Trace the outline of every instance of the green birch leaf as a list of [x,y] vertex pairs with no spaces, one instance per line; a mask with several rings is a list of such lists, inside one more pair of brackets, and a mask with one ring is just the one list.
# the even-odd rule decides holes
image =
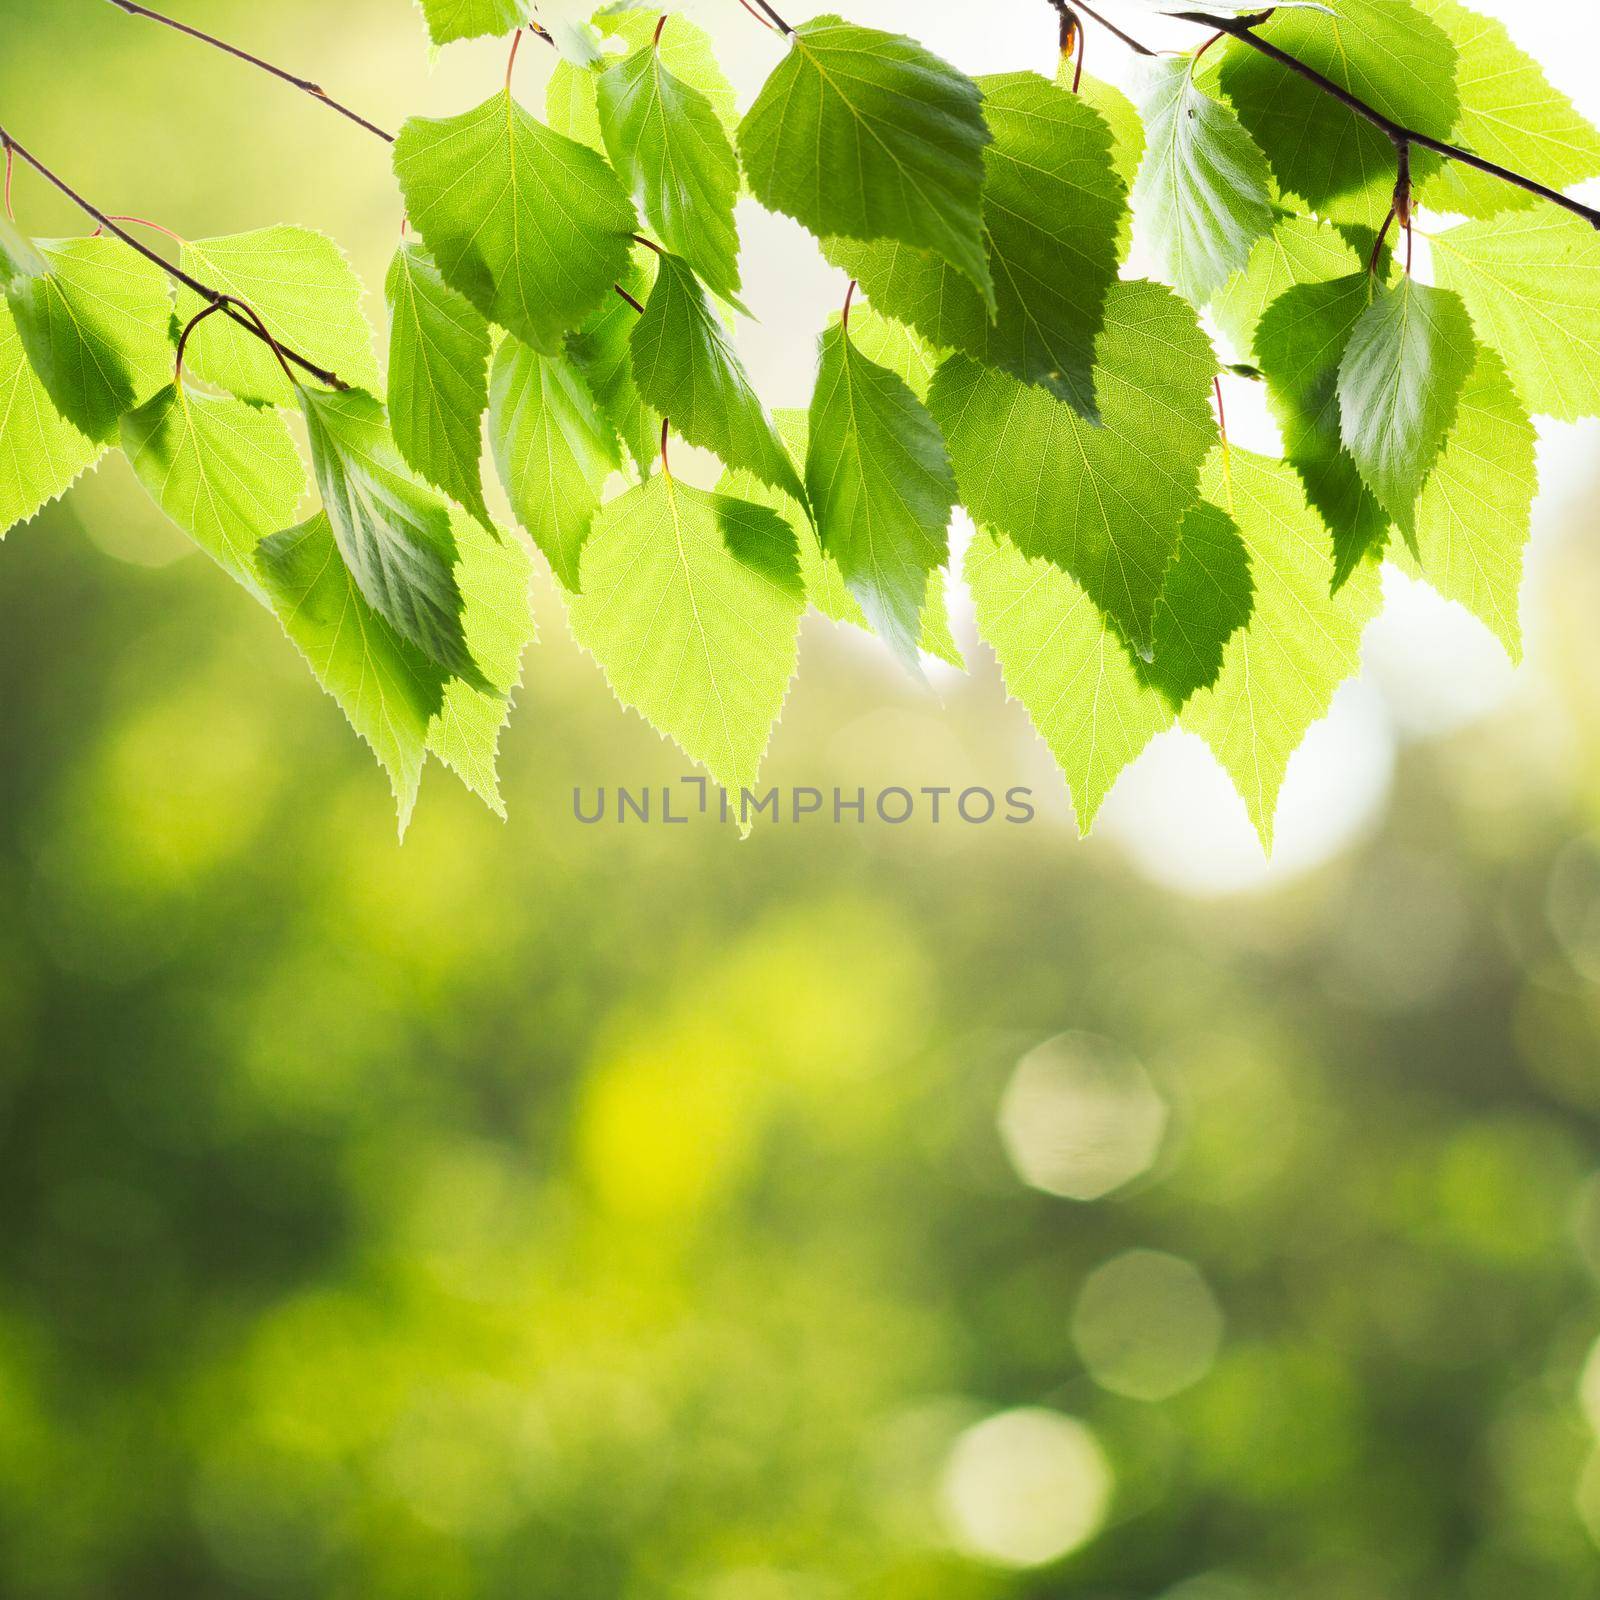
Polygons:
[[1212,303],[1211,310],[1241,360],[1259,361],[1257,330],[1268,308],[1291,288],[1349,277],[1366,267],[1355,248],[1335,226],[1306,217],[1287,215],[1280,218],[1271,234],[1257,243],[1244,270],[1235,276]]
[[1205,305],[1235,273],[1244,270],[1258,241],[1272,230],[1274,217],[1266,158],[1231,110],[1195,86],[1193,57],[1160,59],[1152,65],[1143,110],[1149,145],[1131,197],[1140,227],[1164,278],[1197,305]]
[[[718,63],[710,36],[687,18],[674,14],[659,43],[662,65],[678,80],[700,94],[711,106],[725,135],[732,141],[739,121],[736,93]],[[563,60],[555,64],[546,90],[547,123],[553,130],[605,154],[598,107],[599,75]],[[652,43],[661,12],[655,6],[629,10],[606,9],[594,15],[594,24],[608,44],[615,41],[622,54],[632,54]]]
[[929,408],[945,434],[963,501],[978,522],[1009,537],[1025,555],[1052,561],[1072,575],[1139,650],[1152,648],[1155,610],[1185,514],[1198,496],[1199,469],[1218,437],[1211,396],[1216,360],[1192,308],[1168,290],[1150,283],[1120,283],[1109,296],[1096,376],[1105,425],[1094,427],[1053,396],[959,356],[949,359],[933,383]]
[[727,466],[750,468],[761,480],[800,499],[805,497],[794,467],[740,361],[725,328],[689,265],[670,253],[659,256],[657,278],[645,308],[630,334],[633,377],[641,398],[658,415],[671,418],[673,428],[691,444],[711,451]]
[[456,574],[463,601],[463,622],[467,645],[485,680],[482,687],[453,676],[443,685],[442,702],[430,718],[426,747],[499,817],[506,817],[497,770],[499,738],[511,712],[511,697],[521,684],[523,656],[537,634],[529,600],[532,567],[528,554],[516,539],[492,533],[464,512],[452,509],[452,528],[459,556]]
[[901,378],[856,351],[846,327],[836,327],[822,337],[820,369],[810,415],[806,481],[822,546],[836,561],[848,587],[879,634],[914,670],[919,670],[919,647],[930,576],[943,567],[948,556],[948,525],[958,495],[943,440],[931,415]]
[[617,175],[595,152],[544,127],[506,91],[463,115],[443,120],[411,119],[403,126],[394,150],[394,168],[411,217],[447,283],[490,319],[544,353],[559,354],[562,339],[598,308],[626,267],[638,221]]
[[[260,317],[273,336],[355,387],[377,392],[381,386],[371,330],[363,308],[364,288],[336,241],[316,231],[295,226],[276,225],[240,234],[183,243],[179,265],[201,281],[248,304]],[[194,375],[244,400],[286,406],[296,404],[295,389],[272,352],[254,333],[225,317],[212,317],[193,341],[185,364]],[[177,315],[185,324],[207,304],[191,291],[179,286]]]
[[[811,606],[830,621],[872,633],[872,625],[846,583],[837,561],[824,551],[806,509],[789,495],[767,486],[746,469],[728,469],[717,484],[717,493],[768,507],[781,517],[794,533],[802,579]],[[961,671],[966,664],[952,631],[942,575],[929,583],[927,601],[921,621],[920,649],[924,653]],[[794,459],[805,461],[809,450],[809,414],[802,410],[781,410],[774,413],[774,423]],[[852,339],[864,353],[893,348],[892,344],[871,345],[865,335],[874,324],[907,338],[915,337],[886,319],[869,317],[859,305],[852,317]],[[920,399],[925,399],[927,389],[900,372]],[[891,360],[879,363],[896,370]]]
[[1332,281],[1299,284],[1277,298],[1262,318],[1255,339],[1257,357],[1282,434],[1285,455],[1301,477],[1308,499],[1329,528],[1335,551],[1335,585],[1340,587],[1359,562],[1383,556],[1392,518],[1344,446],[1339,388],[1340,367],[1354,331],[1371,306],[1376,288],[1364,268]]
[[[1231,39],[1222,51],[1218,70],[1221,88],[1271,164],[1281,188],[1329,220],[1379,225],[1390,209],[1396,180],[1396,152],[1388,137],[1330,95],[1315,92],[1292,71],[1245,44]],[[1459,112],[1455,50],[1445,32],[1407,0],[1338,0],[1336,14],[1281,8],[1254,32],[1402,125],[1443,140],[1450,138]],[[1414,170],[1420,179],[1436,169],[1438,159],[1418,150]]]
[[[1540,65],[1516,45],[1503,23],[1470,10],[1452,0],[1416,0],[1420,8],[1448,34],[1458,53],[1458,84],[1462,109],[1453,141],[1477,154],[1562,191],[1600,175],[1600,134],[1576,109],[1568,97],[1551,86]],[[1532,209],[1543,203],[1526,191],[1458,163],[1448,162],[1421,187],[1420,202],[1430,210],[1486,219],[1506,211]]]
[[385,285],[391,316],[388,389],[389,415],[395,441],[404,459],[415,472],[488,526],[491,520],[484,500],[481,470],[483,417],[488,403],[487,367],[491,349],[489,325],[475,308],[446,284],[425,248],[403,242],[394,258]]
[[255,563],[256,545],[292,522],[307,488],[306,474],[285,420],[276,412],[253,407],[234,398],[199,395],[183,384],[174,384],[121,421],[121,443],[137,477],[165,514],[234,579],[260,599]]
[[1120,258],[1119,229],[1126,214],[1126,189],[1111,164],[1110,134],[1098,113],[1073,95],[1031,74],[1015,74],[980,81],[993,142],[986,151],[983,234],[995,288],[995,314],[961,274],[921,251],[897,243],[855,244],[839,238],[826,242],[828,258],[858,279],[878,310],[904,320],[942,350],[956,350],[1026,381],[1044,385],[1089,416],[1096,414],[1092,370],[1107,294],[1116,278]]
[[1336,599],[1333,595],[1333,557],[1322,525],[1305,501],[1299,479],[1288,465],[1236,449],[1215,451],[1204,472],[1205,498],[1231,516],[1248,553],[1254,598],[1250,624],[1230,638],[1216,683],[1195,695],[1180,715],[1183,726],[1206,741],[1237,786],[1264,847],[1270,851],[1279,794],[1292,756],[1312,726],[1326,717],[1338,687],[1359,670],[1361,633],[1382,607],[1380,579],[1372,566],[1357,570]]
[[[644,400],[634,379],[631,339],[640,315],[629,301],[614,293],[600,310],[567,343],[567,352],[643,478],[652,474],[659,452],[661,417]],[[638,305],[646,302],[656,277],[654,252],[639,248],[618,284]]]
[[739,149],[752,192],[765,207],[794,218],[820,239],[892,240],[933,253],[971,280],[992,312],[995,291],[982,236],[983,151],[989,140],[979,89],[969,78],[907,38],[856,26],[830,15],[801,24],[790,38],[788,54],[770,78],[739,129]]
[[1466,304],[1480,337],[1501,355],[1522,398],[1533,413],[1569,422],[1600,414],[1600,235],[1584,219],[1551,207],[1529,214],[1512,213],[1488,221],[1470,222],[1432,237],[1434,270],[1442,286],[1455,291]]
[[397,805],[402,837],[412,815],[425,761],[430,724],[443,706],[445,673],[400,635],[370,606],[342,559],[327,515],[320,512],[306,523],[271,537],[259,546],[256,564],[260,582],[279,621],[320,682],[388,773]]
[[968,548],[963,574],[974,601],[979,634],[995,653],[1009,698],[1020,703],[1064,774],[1081,834],[1086,836],[1118,778],[1156,736],[1171,726],[1176,715],[1165,697],[1142,679],[1127,648],[1083,589],[1067,573],[1048,561],[1028,558],[1008,540],[980,532]]
[[737,306],[740,288],[739,239],[733,216],[741,179],[734,150],[710,101],[668,69],[660,50],[650,43],[604,71],[598,86],[600,120],[607,153],[662,245],[687,262],[711,290]]
[[432,44],[440,46],[459,40],[491,35],[499,36],[508,35],[531,20],[531,0],[419,0]]
[[617,698],[673,741],[733,796],[752,786],[797,665],[799,625],[805,602],[792,535],[781,519],[765,507],[713,495],[679,484],[663,473],[614,501],[601,513],[582,556],[581,592],[569,600],[569,618],[576,641],[597,660]]
[[8,303],[0,297],[0,470],[0,535],[35,516],[42,508],[65,493],[81,474],[98,461],[104,450],[60,416],[30,363]]
[[36,241],[36,260],[46,269],[14,279],[7,291],[11,312],[30,361],[57,412],[89,439],[104,445],[114,440],[120,418],[146,401],[171,379],[174,355],[171,336],[171,301],[164,271],[115,237],[94,238]]
[[1502,643],[1515,663],[1523,658],[1520,600],[1533,503],[1538,491],[1535,428],[1496,353],[1483,348],[1462,395],[1456,423],[1415,511],[1417,557],[1395,552],[1401,564],[1479,618]]
[[508,336],[496,353],[491,384],[490,437],[499,475],[517,519],[545,554],[559,581],[570,591],[578,588],[581,552],[600,507],[606,481],[622,464],[617,436],[572,362],[545,356]]
[[338,393],[301,389],[315,476],[338,549],[361,593],[399,635],[446,671],[478,684],[482,680],[466,643],[462,621],[463,604],[454,569],[458,555],[447,505],[411,475],[393,440],[382,404],[361,390]]
[[1339,369],[1339,404],[1342,437],[1362,476],[1410,541],[1415,534],[1415,506],[1454,420],[1462,389],[1476,362],[1476,344],[1470,319],[1458,295],[1406,279],[1378,292],[1353,330]]

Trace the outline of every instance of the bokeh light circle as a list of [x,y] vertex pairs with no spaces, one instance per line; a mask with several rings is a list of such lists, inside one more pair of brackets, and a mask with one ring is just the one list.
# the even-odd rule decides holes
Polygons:
[[1103,1389],[1130,1398],[1152,1402],[1169,1399],[1198,1383],[1213,1366],[1223,1338],[1224,1318],[1214,1294],[1198,1270],[1188,1262],[1161,1252],[1140,1249],[1117,1256],[1093,1272],[1084,1283],[1073,1314],[1071,1329],[1074,1344],[1093,1378]]

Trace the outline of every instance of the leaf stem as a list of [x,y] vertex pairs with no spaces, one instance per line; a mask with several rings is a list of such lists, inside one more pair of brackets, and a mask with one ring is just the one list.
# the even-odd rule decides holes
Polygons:
[[669,14],[663,13],[659,19],[653,37],[653,49],[659,51],[663,34],[669,18]]
[[615,293],[637,313],[642,317],[645,313],[645,308],[636,298],[619,284],[614,284],[613,288]]
[[213,303],[204,307],[192,317],[182,331],[177,346],[174,375],[174,382],[181,388],[183,381],[184,356],[191,337],[197,328],[208,318],[225,309],[223,303]]
[[848,333],[851,313],[855,296],[858,286],[858,280],[852,279],[848,289],[844,304],[841,321],[842,329],[847,336]]
[[662,423],[660,452],[664,474],[669,485],[673,482],[669,456],[669,443],[671,423],[670,418],[664,418]]
[[131,0],[109,0],[112,4],[130,16],[143,17],[197,40],[270,74],[320,101],[331,109],[391,145],[396,137],[331,97],[321,86],[281,68],[262,58],[206,32]]
[[5,160],[4,173],[4,202],[7,219],[14,222],[15,216],[12,201],[12,193],[15,159],[14,147],[8,137],[0,133],[0,139],[3,143]]
[[256,314],[236,298],[213,288],[165,259],[130,233],[112,217],[91,204],[63,179],[1,128],[0,141],[107,231],[163,270],[168,276],[220,309],[270,347],[286,370],[291,362],[313,378],[336,390],[346,390],[350,387],[333,372],[314,363],[291,348],[276,341]]
[[[1076,8],[1104,28],[1137,54],[1146,57],[1155,57],[1160,53],[1148,47],[1099,14],[1081,0],[1072,0]],[[1050,0],[1059,12],[1066,9],[1065,0]]]
[[740,4],[764,26],[787,37],[792,36],[794,31],[773,8],[766,0],[740,0]]
[[507,94],[511,94],[513,74],[523,34],[523,29],[519,27],[513,34],[507,64],[505,78],[505,89]]

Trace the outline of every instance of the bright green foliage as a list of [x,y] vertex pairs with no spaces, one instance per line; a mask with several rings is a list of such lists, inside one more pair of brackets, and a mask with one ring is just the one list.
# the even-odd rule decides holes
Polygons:
[[1149,145],[1131,198],[1164,277],[1195,303],[1203,306],[1233,275],[1247,267],[1256,243],[1272,229],[1274,220],[1266,159],[1232,111],[1196,87],[1191,58],[1174,58],[1154,63],[1143,109]]
[[[1458,83],[1462,108],[1453,141],[1479,155],[1560,190],[1600,175],[1600,135],[1575,109],[1568,97],[1552,87],[1539,65],[1516,45],[1503,23],[1470,11],[1455,0],[1416,0],[1420,8],[1449,35],[1458,52]],[[1421,200],[1430,209],[1486,219],[1508,210],[1530,210],[1542,202],[1526,191],[1464,165],[1446,164],[1423,188]]]
[[527,23],[531,17],[531,0],[419,0],[432,42],[438,47],[457,40],[489,35],[505,35]]
[[661,474],[608,505],[593,531],[582,558],[581,591],[568,605],[576,640],[598,661],[619,700],[640,713],[733,795],[752,786],[796,668],[798,629],[805,602],[792,534],[780,518],[764,507],[699,491]]
[[857,351],[843,326],[832,329],[822,339],[820,368],[810,416],[806,482],[822,546],[837,563],[847,586],[881,636],[916,670],[930,576],[944,566],[948,551],[948,524],[958,494],[942,437],[927,409],[902,379]]
[[600,121],[607,152],[662,245],[686,261],[713,291],[736,304],[740,287],[739,242],[733,214],[741,180],[734,150],[712,104],[692,86],[675,77],[652,42],[605,71],[597,87]]
[[464,605],[463,618],[466,643],[481,674],[482,684],[451,676],[444,684],[442,702],[429,723],[427,748],[499,816],[506,816],[497,771],[498,738],[510,714],[510,698],[521,682],[523,656],[537,634],[529,602],[532,564],[519,541],[490,531],[460,511],[452,511],[452,530],[458,553],[456,574]]
[[277,412],[254,407],[234,398],[201,395],[185,384],[174,384],[121,421],[121,443],[133,469],[156,503],[201,549],[246,588],[259,595],[255,570],[255,549],[261,540],[292,523],[307,486],[306,474],[285,421]]
[[907,322],[940,349],[957,350],[1030,383],[1041,383],[1088,415],[1095,411],[1092,366],[1107,293],[1118,272],[1120,222],[1126,215],[1126,190],[1112,163],[1109,132],[1102,118],[1081,100],[1029,73],[981,80],[984,108],[994,140],[985,153],[984,238],[994,286],[995,315],[960,272],[905,244],[828,242],[827,254],[859,280],[879,310]]
[[172,376],[171,303],[164,273],[117,238],[38,241],[22,275],[13,279],[7,291],[11,312],[32,367],[60,415],[95,443],[110,443],[122,416],[151,397]]
[[[1332,97],[1312,90],[1287,68],[1243,44],[1229,40],[1220,67],[1221,87],[1268,158],[1283,190],[1332,220],[1379,224],[1389,209],[1396,180],[1395,150],[1389,138]],[[1333,14],[1283,8],[1256,32],[1402,125],[1447,140],[1457,119],[1456,54],[1447,35],[1407,0],[1339,0]],[[1432,170],[1432,158],[1417,152],[1418,175]]]
[[390,420],[396,444],[413,470],[488,525],[490,519],[483,497],[481,467],[483,418],[488,402],[487,368],[492,345],[488,324],[474,306],[446,284],[426,250],[414,243],[401,243],[386,280],[386,296],[391,310],[388,394]]
[[562,338],[597,308],[625,267],[637,222],[625,191],[612,170],[593,151],[544,127],[505,91],[474,110],[447,120],[410,119],[402,129],[394,151],[395,171],[413,223],[425,241],[444,279],[489,318],[544,353],[558,354]]
[[1137,664],[1142,679],[1159,690],[1175,710],[1181,710],[1195,694],[1214,685],[1220,675],[1228,642],[1250,622],[1254,608],[1254,587],[1248,553],[1231,515],[1208,501],[1198,501],[1183,518],[1178,554],[1169,568],[1156,611],[1153,660]]
[[1408,538],[1414,537],[1414,505],[1433,468],[1456,413],[1461,391],[1477,360],[1470,319],[1459,298],[1451,292],[1423,285],[1408,277],[1377,293],[1353,330],[1340,366],[1339,397],[1342,437],[1363,478]]
[[[339,246],[324,234],[298,226],[276,225],[241,234],[184,243],[180,252],[180,266],[208,285],[239,298],[254,310],[275,338],[355,386],[377,391],[381,386],[371,333],[363,308],[364,289]],[[288,406],[296,404],[294,387],[269,348],[252,331],[224,316],[211,317],[192,342],[185,364],[194,375],[245,400]],[[192,291],[179,286],[177,310],[180,322],[186,323],[206,306]]]
[[1463,391],[1454,428],[1416,508],[1416,571],[1444,595],[1479,617],[1504,645],[1514,661],[1522,659],[1520,594],[1533,505],[1538,489],[1535,430],[1497,355],[1484,349]]
[[[629,301],[614,293],[584,327],[568,340],[566,352],[593,394],[642,476],[651,474],[659,449],[661,418],[644,400],[633,377],[632,334],[640,316]],[[651,293],[656,274],[656,255],[642,247],[635,252],[617,286],[642,305]]]
[[1195,696],[1181,715],[1184,727],[1204,738],[1237,786],[1264,846],[1270,850],[1278,798],[1293,753],[1311,727],[1327,714],[1338,686],[1358,670],[1361,634],[1381,607],[1381,588],[1374,568],[1359,569],[1333,597],[1333,558],[1324,527],[1306,503],[1298,476],[1285,464],[1235,449],[1215,452],[1204,472],[1205,497],[1232,517],[1248,553],[1254,597],[1250,624],[1230,638],[1216,683]]
[[1157,735],[1172,725],[1175,712],[1164,696],[1140,676],[1134,657],[1081,587],[1054,563],[1025,557],[1009,540],[980,532],[969,547],[963,573],[974,600],[979,633],[995,652],[1010,697],[1021,703],[1065,775],[1081,833],[1087,834],[1118,777]]
[[645,403],[659,415],[667,417],[688,442],[711,451],[728,467],[749,467],[763,482],[804,499],[793,465],[741,363],[724,326],[688,264],[671,255],[660,256],[655,286],[630,338],[634,382]]
[[342,708],[355,731],[365,740],[389,775],[403,834],[414,807],[426,754],[429,725],[443,705],[443,671],[400,637],[368,602],[341,557],[327,515],[319,512],[307,522],[262,543],[256,561],[261,584],[287,635],[301,651],[318,680]]
[[[717,493],[764,505],[784,519],[795,536],[801,574],[810,605],[831,621],[872,632],[871,622],[846,583],[837,561],[824,551],[806,509],[789,495],[767,486],[746,469],[725,471],[717,486]],[[851,336],[857,349],[897,372],[924,401],[933,369],[930,365],[925,378],[897,364],[896,357],[905,353],[913,336],[886,319],[872,317],[858,306],[852,317]],[[964,668],[964,658],[952,634],[942,573],[930,581],[921,623],[919,651],[958,669]],[[809,451],[809,415],[802,411],[780,410],[773,415],[775,424],[794,460],[805,461]],[[874,337],[875,330],[886,332],[885,338]]]
[[1212,312],[1240,358],[1256,359],[1257,329],[1267,309],[1287,291],[1300,285],[1325,282],[1364,271],[1365,262],[1336,227],[1306,217],[1286,216],[1255,246],[1245,270],[1234,277],[1212,304]]
[[332,393],[306,389],[301,392],[316,479],[339,551],[361,593],[399,635],[446,671],[479,681],[461,621],[462,601],[454,570],[457,552],[447,505],[412,476],[394,443],[382,405],[365,392]]
[[1600,233],[1578,217],[1549,207],[1534,213],[1511,213],[1491,221],[1469,222],[1433,238],[1435,270],[1442,284],[1462,296],[1481,338],[1499,352],[1529,410],[1568,422],[1600,414]]
[[886,239],[931,251],[971,280],[992,310],[995,290],[982,237],[983,149],[989,141],[979,89],[969,78],[913,41],[824,16],[799,26],[787,52],[739,129],[739,147],[752,191],[766,207],[793,217],[819,238]]
[[930,394],[930,409],[946,435],[963,501],[979,523],[1006,534],[1027,555],[1052,560],[1073,576],[1138,649],[1151,648],[1156,603],[1177,544],[1182,517],[1197,498],[1199,470],[1218,435],[1211,404],[1215,359],[1191,309],[1165,289],[1148,283],[1117,284],[1107,301],[1107,324],[1100,341],[1097,383],[1105,425],[1094,426],[1049,394],[958,356],[941,369]]
[[[657,46],[663,68],[709,102],[725,134],[732,140],[739,121],[735,92],[718,64],[710,36],[686,18],[674,13]],[[599,75],[564,60],[556,64],[547,87],[547,123],[552,129],[603,154],[605,149],[598,108]],[[594,23],[606,40],[620,43],[624,56],[652,45],[661,11],[650,7],[629,10],[604,10],[595,16]]]
[[570,362],[545,356],[507,336],[496,355],[491,383],[490,437],[499,475],[517,519],[544,552],[560,582],[571,591],[578,588],[580,554],[602,502],[602,492],[609,477],[621,468],[619,441],[580,373]]
[[1309,501],[1326,522],[1336,553],[1336,583],[1342,583],[1360,560],[1384,553],[1392,518],[1346,448],[1340,419],[1339,370],[1354,331],[1371,307],[1376,289],[1365,269],[1325,282],[1308,282],[1288,289],[1266,310],[1255,336],[1256,353],[1282,433],[1285,457],[1300,473]]
[[0,297],[0,416],[5,422],[0,428],[0,535],[33,516],[48,503],[66,492],[79,475],[98,460],[102,449],[59,415],[29,362],[8,303]]

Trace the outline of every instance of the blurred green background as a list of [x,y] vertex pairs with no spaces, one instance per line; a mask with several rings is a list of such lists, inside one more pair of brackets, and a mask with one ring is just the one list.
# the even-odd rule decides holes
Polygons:
[[[814,621],[768,775],[779,784],[1035,784],[1036,826],[721,828],[578,827],[572,788],[674,781],[682,761],[612,701],[539,584],[542,631],[504,750],[511,823],[494,820],[435,769],[402,849],[384,780],[263,613],[161,524],[118,460],[0,551],[0,1592],[10,1600],[512,1600],[968,1600],[1498,1600],[1600,1593],[1600,1360],[1600,665],[1593,495],[1573,490],[1548,503],[1531,609],[1536,665],[1455,720],[1414,714],[1461,664],[1392,649],[1361,692],[1379,777],[1323,849],[1232,896],[1182,894],[1151,863],[1224,851],[1203,831],[1161,851],[1150,836],[1213,802],[1181,789],[1080,847],[1058,784],[977,646],[972,675],[918,691],[864,643]],[[399,223],[381,148],[297,96],[96,0],[0,0],[0,115],[102,203],[200,235],[290,219],[336,232],[375,286]],[[455,49],[430,73],[417,15],[400,0],[190,0],[182,12],[322,80],[380,120],[472,103],[498,81],[500,47]],[[1007,0],[972,64],[1047,65],[1054,25]],[[776,403],[793,402],[795,319],[752,341]],[[19,220],[38,234],[78,228],[34,180],[18,180]],[[730,1],[716,11],[757,78],[771,49]],[[1592,467],[1595,434],[1569,430],[1550,449]],[[795,289],[765,281],[769,329]]]

